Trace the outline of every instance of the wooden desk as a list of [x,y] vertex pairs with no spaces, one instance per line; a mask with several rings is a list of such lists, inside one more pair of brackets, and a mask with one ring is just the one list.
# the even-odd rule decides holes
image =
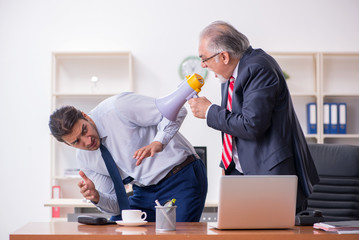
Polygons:
[[[44,204],[45,207],[64,207],[83,208],[96,208],[94,204],[93,204],[89,201],[83,199],[65,198],[61,198],[59,199],[50,199],[46,202]],[[215,202],[207,201],[205,203],[205,207],[217,207],[219,203]]]
[[98,226],[84,225],[73,222],[49,222],[47,223],[29,223],[13,233],[10,234],[10,240],[31,240],[33,239],[40,240],[44,239],[49,240],[69,239],[78,240],[92,240],[97,239],[101,240],[116,239],[126,240],[129,239],[149,240],[158,239],[169,239],[174,240],[178,239],[195,240],[215,239],[228,240],[238,240],[242,239],[251,240],[289,240],[293,239],[298,240],[322,240],[342,239],[345,240],[359,240],[359,234],[346,234],[342,235],[316,230],[311,227],[294,227],[293,229],[283,230],[218,230],[207,227],[207,223],[176,223],[176,231],[156,232],[155,227],[155,223],[148,223],[145,225],[137,227],[125,227],[117,225],[106,225]]

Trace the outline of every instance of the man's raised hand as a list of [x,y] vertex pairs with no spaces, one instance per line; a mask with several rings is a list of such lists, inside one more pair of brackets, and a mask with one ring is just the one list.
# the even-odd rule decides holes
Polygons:
[[78,186],[80,189],[81,194],[88,200],[89,200],[95,203],[96,205],[99,201],[99,194],[95,187],[94,183],[86,176],[84,172],[80,170],[79,173],[79,174],[82,178],[83,179],[78,182]]

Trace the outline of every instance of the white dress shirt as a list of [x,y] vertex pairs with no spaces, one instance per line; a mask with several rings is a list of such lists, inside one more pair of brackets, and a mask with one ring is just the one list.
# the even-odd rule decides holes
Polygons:
[[[110,152],[119,169],[122,179],[131,176],[135,180],[131,183],[141,186],[146,186],[156,184],[175,166],[181,163],[191,154],[196,154],[192,146],[178,131],[187,113],[186,109],[182,107],[175,122],[170,121],[163,117],[156,107],[154,98],[127,92],[108,98],[101,103],[88,114],[95,123],[98,132],[102,142]],[[77,158],[80,163],[80,167],[93,182],[100,195],[100,200],[96,207],[105,212],[116,213],[121,214],[116,199],[113,183],[102,158],[100,150],[95,151],[77,150]],[[158,141],[165,145],[162,152],[156,154],[152,157],[145,158],[139,166],[136,166],[136,161],[133,157],[134,152],[140,148],[148,145],[154,141]]]

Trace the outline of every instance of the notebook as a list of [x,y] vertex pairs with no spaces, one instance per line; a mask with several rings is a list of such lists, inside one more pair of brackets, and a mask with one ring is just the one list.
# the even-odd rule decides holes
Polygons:
[[210,223],[209,226],[219,229],[281,229],[294,227],[295,221],[296,201],[297,189],[297,176],[293,175],[257,175],[235,176],[222,176],[220,180],[220,192],[218,206],[218,214],[216,223]]

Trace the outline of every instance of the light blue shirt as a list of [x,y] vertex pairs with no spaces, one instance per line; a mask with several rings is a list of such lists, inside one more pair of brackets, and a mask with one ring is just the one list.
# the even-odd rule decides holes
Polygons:
[[[192,146],[178,131],[187,113],[186,109],[182,107],[175,122],[170,121],[162,116],[156,106],[154,98],[144,96],[128,92],[108,98],[101,103],[88,114],[95,123],[98,132],[103,144],[107,147],[117,165],[123,180],[130,175],[135,180],[131,183],[141,186],[146,186],[156,184],[175,166],[181,163],[191,154],[196,154]],[[101,211],[110,213],[120,214],[120,210],[118,205],[113,183],[102,158],[100,150],[95,151],[77,150],[77,159],[80,163],[80,167],[93,182],[100,195],[99,203],[96,205]],[[154,141],[158,141],[165,145],[162,152],[156,154],[152,157],[145,158],[139,166],[136,166],[136,161],[133,157],[134,152],[140,148],[149,144]]]

